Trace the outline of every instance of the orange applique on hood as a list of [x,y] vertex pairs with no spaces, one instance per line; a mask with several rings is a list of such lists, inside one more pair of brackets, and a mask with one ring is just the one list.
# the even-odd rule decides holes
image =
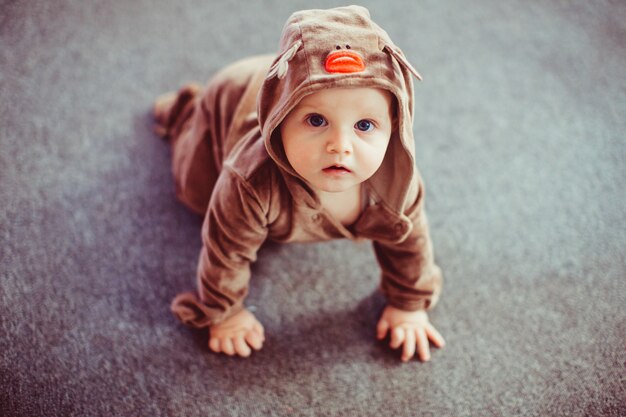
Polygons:
[[371,20],[368,10],[358,5],[325,10],[307,10],[294,13],[284,26],[280,43],[280,51],[269,71],[259,94],[257,105],[259,122],[267,151],[280,168],[294,176],[299,177],[285,157],[278,127],[284,118],[304,96],[322,89],[334,88],[367,87],[389,90],[397,100],[397,122],[384,161],[378,170],[368,181],[370,187],[381,201],[395,212],[401,212],[411,203],[409,190],[415,185],[415,148],[413,136],[413,88],[412,75],[421,80],[421,77],[406,59],[401,50],[394,45],[387,33]]
[[361,56],[356,52],[349,50],[341,50],[339,46],[338,46],[336,51],[331,52],[327,57],[325,63],[325,68],[328,73],[351,73],[360,72],[365,70],[365,65]]

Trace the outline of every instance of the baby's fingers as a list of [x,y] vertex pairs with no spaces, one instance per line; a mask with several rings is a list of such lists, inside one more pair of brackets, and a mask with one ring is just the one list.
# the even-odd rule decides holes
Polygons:
[[428,361],[430,358],[429,342],[424,329],[421,328],[416,329],[417,339],[417,346],[418,356],[421,361]]
[[390,347],[394,349],[395,349],[401,346],[405,339],[405,330],[401,327],[395,327],[391,332],[391,338]]
[[445,346],[445,341],[441,334],[430,324],[429,323],[426,327],[426,333],[428,337],[433,343],[436,347],[440,348]]
[[256,331],[249,331],[244,336],[245,340],[249,346],[256,350],[260,350],[262,347],[264,340],[264,336]]
[[258,321],[255,321],[254,326],[253,324],[252,330],[256,332],[264,338],[264,328],[262,324]]
[[251,349],[250,348],[244,339],[244,335],[238,335],[233,338],[233,342],[234,348],[237,354],[242,357],[249,357],[251,353]]
[[227,355],[232,357],[235,353],[235,349],[232,340],[229,338],[222,338],[220,342],[221,351]]
[[381,319],[378,323],[377,328],[377,337],[378,339],[382,339],[386,336],[390,326],[389,327],[389,322],[386,320]]
[[405,362],[409,360],[413,357],[415,353],[416,341],[415,331],[412,329],[408,329],[404,331],[406,335],[403,347],[403,351],[401,359]]
[[221,351],[220,348],[220,341],[219,339],[215,337],[211,337],[209,341],[209,347],[213,352],[218,353]]

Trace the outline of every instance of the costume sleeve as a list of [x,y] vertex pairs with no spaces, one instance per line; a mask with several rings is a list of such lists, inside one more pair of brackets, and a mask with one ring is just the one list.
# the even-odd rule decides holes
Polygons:
[[235,314],[243,309],[243,301],[247,294],[250,275],[250,264],[256,260],[257,251],[267,236],[267,219],[258,196],[249,184],[225,167],[219,177],[209,204],[202,228],[202,236],[203,246],[201,250],[197,273],[197,293],[184,293],[177,296],[172,303],[172,311],[183,323],[192,327],[201,328],[216,324]]
[[442,274],[440,269],[434,262],[433,249],[426,216],[423,207],[423,184],[418,180],[417,189],[417,194],[414,202],[404,213],[410,221],[412,226],[410,232],[405,239],[398,242],[374,241],[374,247],[375,253],[382,270],[381,290],[386,297],[390,305],[406,311],[424,310],[432,308],[438,300],[442,284]]

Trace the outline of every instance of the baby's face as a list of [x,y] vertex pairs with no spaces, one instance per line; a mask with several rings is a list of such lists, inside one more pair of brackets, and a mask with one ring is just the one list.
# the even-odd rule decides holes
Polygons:
[[327,192],[342,192],[358,185],[372,176],[382,163],[392,132],[392,94],[384,90],[373,88],[335,88],[317,92],[307,96],[289,113],[280,126],[283,146],[288,160],[295,171],[309,183],[315,190]]

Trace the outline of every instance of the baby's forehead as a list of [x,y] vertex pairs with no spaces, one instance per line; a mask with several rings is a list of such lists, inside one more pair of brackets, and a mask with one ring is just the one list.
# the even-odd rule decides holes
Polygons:
[[307,107],[318,108],[328,108],[341,107],[347,105],[354,109],[384,111],[391,108],[393,100],[393,96],[391,92],[383,89],[371,87],[360,87],[356,88],[332,88],[320,90],[309,94],[303,97],[294,108],[303,108]]

